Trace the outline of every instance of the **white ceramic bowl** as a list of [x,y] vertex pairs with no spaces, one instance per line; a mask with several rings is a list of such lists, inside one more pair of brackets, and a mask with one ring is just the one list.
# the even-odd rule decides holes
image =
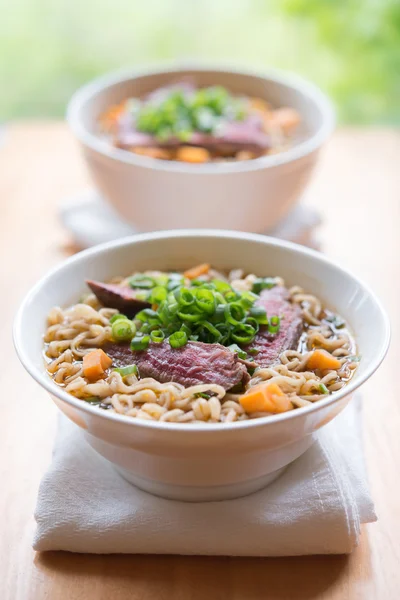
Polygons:
[[[125,478],[145,490],[161,496],[186,500],[216,500],[241,496],[261,488],[277,476],[284,467],[303,453],[313,442],[315,432],[331,420],[346,406],[356,389],[368,379],[383,360],[389,341],[389,325],[387,316],[373,293],[354,277],[321,254],[296,245],[253,234],[208,230],[186,230],[144,234],[103,245],[83,252],[65,261],[40,281],[26,297],[15,319],[14,338],[19,357],[28,372],[49,392],[57,405],[82,431],[91,446],[115,465]],[[353,379],[342,390],[311,406],[275,416],[229,424],[179,424],[132,419],[101,410],[71,396],[53,382],[46,372],[42,356],[42,339],[49,310],[55,305],[67,305],[75,303],[85,289],[84,279],[88,278],[107,280],[118,274],[127,275],[136,270],[155,269],[182,269],[201,262],[210,262],[217,268],[231,269],[236,267],[264,276],[277,274],[284,277],[288,285],[299,284],[339,312],[349,323],[354,333],[362,359]]]
[[[286,215],[301,196],[315,166],[320,148],[332,131],[334,122],[333,110],[329,101],[316,87],[292,75],[274,72],[264,74],[220,69],[177,68],[152,71],[115,74],[101,78],[85,86],[74,95],[68,107],[68,121],[82,148],[85,159],[95,185],[116,210],[139,231],[151,231],[171,228],[204,227],[226,228],[244,231],[265,232],[271,229]],[[298,110],[302,119],[299,135],[299,143],[283,153],[248,161],[190,165],[185,163],[156,160],[114,148],[98,135],[98,118],[108,107],[129,97],[141,96],[152,90],[183,77],[192,77],[200,87],[219,83],[234,92],[267,99],[275,106],[289,106]]]

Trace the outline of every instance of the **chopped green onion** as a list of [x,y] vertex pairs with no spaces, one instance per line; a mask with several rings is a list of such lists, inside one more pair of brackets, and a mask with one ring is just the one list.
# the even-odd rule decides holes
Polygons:
[[112,324],[118,320],[126,320],[129,318],[123,314],[117,313],[110,318],[109,323]]
[[222,293],[216,291],[215,293],[214,291],[214,297],[216,301],[217,305],[217,306],[223,304],[223,305],[228,303],[222,294]]
[[136,290],[135,293],[135,299],[137,300],[144,301],[148,301],[149,295],[149,291],[141,290]]
[[185,323],[181,325],[180,330],[180,331],[184,331],[189,338],[192,333],[191,328]]
[[221,338],[218,342],[224,345],[229,339],[231,331],[231,327],[228,324],[224,323],[217,323],[215,326],[217,330],[221,333]]
[[214,314],[211,318],[213,323],[224,323],[225,321],[225,306],[227,305],[219,304],[221,305],[217,305]]
[[159,305],[166,300],[167,296],[167,292],[166,288],[158,285],[151,290],[149,298],[150,303],[154,304]]
[[268,328],[268,332],[272,334],[274,334],[278,332],[280,328],[280,317],[276,316],[274,316],[270,318]]
[[150,337],[149,335],[145,335],[140,337],[139,336],[135,337],[131,340],[131,346],[130,346],[132,351],[139,351],[147,349],[148,346],[150,342]]
[[167,312],[169,319],[173,318],[176,313],[177,313],[179,309],[179,305],[176,301],[172,301],[167,304]]
[[191,287],[198,287],[202,286],[205,282],[204,280],[198,279],[192,279],[190,283]]
[[202,328],[207,330],[213,339],[210,341],[215,342],[219,341],[222,337],[222,335],[220,331],[211,323],[207,321],[206,321],[202,323]]
[[252,355],[254,356],[255,355],[259,354],[260,351],[256,348],[252,348],[247,351],[247,352]]
[[172,291],[178,287],[182,286],[184,283],[184,277],[180,274],[172,273],[174,274],[170,274],[169,279],[167,285],[167,289],[168,291]]
[[187,334],[183,331],[178,331],[174,333],[168,338],[170,344],[172,348],[179,348],[187,344],[188,339]]
[[227,292],[232,290],[231,286],[227,283],[221,280],[215,279],[211,280],[211,282],[214,286],[217,291],[223,294]]
[[169,276],[166,274],[161,273],[155,277],[155,279],[157,286],[164,287],[166,287],[168,283],[169,279]]
[[243,350],[236,344],[232,344],[227,348],[231,351],[237,354],[239,358],[243,359],[244,360],[248,358],[247,355],[247,353]]
[[193,294],[189,289],[185,288],[180,288],[175,291],[175,297],[180,307],[181,306],[190,306],[195,303],[195,298]]
[[131,321],[127,319],[119,319],[113,323],[111,330],[113,339],[118,342],[121,341],[129,341],[135,336],[136,332],[136,328],[135,324]]
[[209,314],[213,314],[216,307],[216,303],[213,292],[211,290],[202,288],[197,288],[194,295],[196,306],[203,312]]
[[320,391],[324,394],[329,394],[329,390],[328,389],[325,385],[326,384],[320,383],[318,387],[319,391]]
[[136,314],[135,319],[144,322],[148,321],[150,319],[155,320],[159,320],[157,312],[149,308],[148,308],[141,311]]
[[259,325],[268,325],[268,320],[267,316],[266,311],[263,307],[255,306],[253,306],[249,311],[250,316],[256,320]]
[[215,287],[213,283],[208,281],[203,281],[201,287],[202,289],[211,290],[215,291]]
[[239,302],[243,307],[245,310],[249,310],[253,306],[255,302],[258,298],[258,296],[249,291],[246,291],[241,294]]
[[233,340],[239,344],[248,344],[254,339],[256,332],[254,328],[250,324],[240,324],[236,325],[233,331],[231,336]]
[[254,329],[257,334],[259,330],[259,323],[252,317],[246,317],[243,322],[246,324],[251,325]]
[[198,392],[194,394],[195,399],[196,398],[203,398],[208,399],[212,396],[211,395],[204,392]]
[[129,284],[132,288],[145,289],[150,289],[156,286],[156,282],[153,278],[143,274],[136,274],[129,279]]
[[94,396],[89,396],[91,397],[83,398],[83,400],[91,404],[96,405],[101,403],[102,401],[102,399],[98,397]]
[[136,364],[135,364],[124,367],[112,369],[114,370],[113,371],[120,373],[122,377],[123,377],[134,374],[137,377],[139,373],[138,368]]
[[204,320],[204,314],[198,310],[196,306],[191,307],[184,307],[177,312],[177,316],[183,321],[187,321],[192,323],[196,323],[200,322]]
[[175,320],[175,321],[170,323],[164,330],[166,337],[167,337],[173,333],[180,330],[180,324],[179,322]]
[[234,290],[230,290],[232,291],[229,291],[224,294],[225,300],[229,303],[234,302],[240,298],[240,297]]
[[163,331],[159,329],[156,329],[150,332],[151,341],[152,341],[156,343],[160,343],[164,340],[165,336],[164,332]]
[[233,325],[237,325],[244,319],[245,315],[245,311],[243,307],[237,302],[233,302],[224,306],[225,321]]
[[277,285],[276,280],[276,279],[268,277],[264,278],[258,278],[253,282],[252,291],[257,294],[260,294],[261,291],[265,289],[270,289],[275,286]]

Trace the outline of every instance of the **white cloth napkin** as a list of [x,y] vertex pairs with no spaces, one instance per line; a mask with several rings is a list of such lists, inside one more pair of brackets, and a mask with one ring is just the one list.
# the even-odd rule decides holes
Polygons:
[[273,556],[316,554],[349,553],[357,543],[361,524],[377,520],[368,491],[361,442],[361,415],[359,402],[355,401],[343,413],[319,432],[318,441],[266,489],[241,499],[208,503],[187,503],[162,499],[141,491],[123,480],[110,464],[91,449],[76,426],[61,417],[51,465],[40,486],[36,513],[37,529],[33,545],[36,550],[61,550],[90,553],[132,553]]
[[[85,248],[133,234],[137,231],[126,222],[114,211],[112,207],[103,200],[95,190],[88,189],[73,197],[63,201],[59,208],[59,216],[64,226],[72,235],[79,248]],[[315,229],[320,223],[320,217],[316,210],[310,207],[298,204],[272,231],[264,232],[272,236],[315,248],[320,247],[315,237]]]

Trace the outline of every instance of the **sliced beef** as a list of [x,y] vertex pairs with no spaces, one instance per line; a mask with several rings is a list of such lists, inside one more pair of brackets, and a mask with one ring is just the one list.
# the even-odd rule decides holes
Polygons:
[[300,307],[296,304],[290,303],[288,290],[280,285],[267,290],[263,290],[256,304],[265,308],[268,317],[277,316],[281,318],[279,331],[275,334],[271,334],[266,331],[260,331],[250,345],[245,348],[245,350],[256,349],[258,352],[254,357],[256,363],[261,367],[266,367],[276,362],[283,351],[290,349],[296,349],[302,332],[303,326]]
[[114,308],[131,318],[142,309],[151,307],[150,303],[140,300],[136,298],[137,291],[127,286],[123,286],[115,284],[107,284],[91,280],[87,280],[86,282],[98,299],[103,305],[110,308]]
[[102,348],[113,360],[113,366],[118,367],[134,364],[138,366],[141,377],[151,377],[161,382],[177,382],[187,387],[199,384],[219,384],[227,390],[241,383],[246,384],[249,378],[245,365],[240,362],[237,356],[225,347],[219,344],[208,344],[200,342],[189,342],[181,348],[175,349],[166,341],[160,344],[151,343],[147,350],[131,352],[129,345],[123,344],[108,343]]
[[[269,136],[263,131],[263,123],[259,115],[250,115],[242,121],[226,121],[222,126],[218,135],[209,134],[198,131],[193,132],[183,145],[198,146],[203,147],[211,151],[234,152],[245,150],[259,152],[267,150],[271,144]],[[116,139],[117,145],[122,148],[139,147],[149,147],[172,148],[182,146],[182,141],[176,137],[171,137],[161,142],[156,136],[138,131],[135,127],[130,116],[122,115],[119,121]]]

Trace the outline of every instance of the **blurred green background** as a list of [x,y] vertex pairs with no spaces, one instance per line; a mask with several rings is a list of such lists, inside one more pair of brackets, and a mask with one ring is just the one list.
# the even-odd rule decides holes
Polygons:
[[21,117],[63,117],[66,103],[75,89],[93,77],[116,68],[154,63],[165,60],[202,60],[249,65],[262,68],[271,66],[292,70],[315,81],[333,97],[342,123],[400,124],[400,0],[112,0],[0,0],[1,13],[0,28],[0,116],[2,120]]

